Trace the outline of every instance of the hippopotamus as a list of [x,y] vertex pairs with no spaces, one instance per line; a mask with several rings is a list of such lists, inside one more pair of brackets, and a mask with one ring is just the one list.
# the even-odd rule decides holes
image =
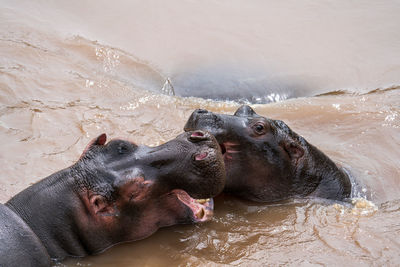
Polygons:
[[339,167],[326,155],[288,127],[283,121],[270,119],[259,115],[248,105],[243,105],[232,115],[216,114],[203,109],[198,109],[193,112],[184,127],[184,131],[205,130],[214,135],[221,146],[227,174],[227,179],[224,191],[252,201],[265,202],[272,202],[295,198],[309,198],[313,197],[337,200],[344,200],[350,197],[352,188],[349,176],[345,170]]
[[4,204],[0,204],[0,266],[50,266],[55,258],[58,262],[68,256],[79,257],[91,254],[97,254],[118,243],[142,239],[154,233],[158,228],[178,224],[205,222],[211,218],[213,211],[213,198],[223,190],[225,182],[224,163],[218,143],[212,135],[199,130],[182,134],[170,141],[157,147],[139,146],[131,142],[119,139],[111,140],[106,145],[106,135],[102,134],[96,138],[87,146],[79,160],[70,167],[55,173],[17,194]]

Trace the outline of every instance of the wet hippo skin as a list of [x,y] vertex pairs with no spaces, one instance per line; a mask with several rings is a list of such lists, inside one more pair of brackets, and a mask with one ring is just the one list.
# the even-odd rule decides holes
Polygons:
[[226,187],[224,191],[250,200],[262,202],[271,202],[296,197],[318,197],[336,200],[343,200],[351,195],[351,184],[348,175],[323,153],[289,128],[283,121],[270,119],[257,115],[251,107],[244,105],[237,110],[234,115],[215,114],[206,110],[200,109],[194,111],[184,127],[185,131],[201,129],[208,131],[214,135],[222,148],[227,175]]
[[61,260],[68,256],[78,257],[99,253],[117,243],[136,240],[147,237],[161,227],[177,224],[201,222],[210,220],[213,210],[212,198],[223,190],[225,182],[224,164],[219,145],[213,136],[203,131],[196,131],[181,134],[177,138],[157,147],[138,146],[125,140],[112,140],[106,144],[106,135],[102,134],[89,144],[78,161],[73,165],[52,175],[29,187],[12,198],[4,205],[0,203],[0,266],[49,266],[52,259]]

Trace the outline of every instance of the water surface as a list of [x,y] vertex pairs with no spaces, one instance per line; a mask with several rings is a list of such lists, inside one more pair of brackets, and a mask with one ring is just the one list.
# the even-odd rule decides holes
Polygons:
[[178,226],[162,229],[148,239],[117,246],[100,255],[63,262],[66,266],[163,266],[167,265],[200,266],[231,265],[256,266],[263,265],[308,266],[312,265],[375,266],[400,264],[400,197],[400,113],[400,3],[396,1],[221,1],[56,1],[3,1],[0,8],[0,127],[1,149],[0,200],[4,202],[31,184],[75,162],[89,141],[104,131],[110,138],[123,137],[142,144],[158,145],[180,134],[188,117],[195,108],[205,108],[215,112],[231,114],[243,103],[252,103],[257,113],[271,118],[284,120],[290,127],[347,169],[360,184],[360,190],[354,193],[354,204],[334,203],[319,200],[296,200],[270,205],[252,203],[225,196],[216,199],[216,217],[207,224]]

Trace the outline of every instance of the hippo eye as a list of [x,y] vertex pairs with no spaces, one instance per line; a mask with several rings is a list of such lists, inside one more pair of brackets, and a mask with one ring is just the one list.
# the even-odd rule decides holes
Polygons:
[[260,122],[256,123],[253,127],[253,128],[255,132],[256,133],[260,135],[263,134],[265,134],[265,129],[266,129],[264,124]]
[[131,149],[130,148],[127,144],[123,143],[121,143],[117,148],[118,153],[120,154],[124,154],[128,153]]
[[118,154],[121,155],[125,155],[130,153],[136,150],[138,146],[135,144],[127,141],[121,140],[115,139],[117,140],[113,140],[108,143],[107,146],[108,151],[114,155]]

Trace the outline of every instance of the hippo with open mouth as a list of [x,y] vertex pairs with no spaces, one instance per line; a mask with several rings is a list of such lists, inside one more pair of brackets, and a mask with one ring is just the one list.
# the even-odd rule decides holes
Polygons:
[[118,243],[142,239],[154,233],[158,228],[178,224],[194,223],[207,221],[212,217],[213,209],[212,197],[220,193],[225,186],[225,174],[224,163],[219,146],[214,137],[207,133],[200,130],[181,134],[177,138],[157,147],[140,146],[124,140],[112,140],[106,144],[106,135],[102,134],[89,144],[78,161],[73,165],[52,175],[29,187],[12,198],[4,205],[0,203],[0,266],[51,266],[51,259],[61,260],[68,256],[81,257],[86,255],[99,253]]
[[269,119],[258,115],[249,105],[244,105],[237,110],[234,115],[216,114],[203,109],[195,110],[188,120],[184,128],[185,131],[200,130],[205,130],[213,134],[221,146],[227,174],[226,186],[224,191],[250,200],[262,202],[271,202],[296,197],[317,197],[336,200],[343,200],[351,195],[351,183],[347,174],[323,153],[289,128],[283,121]]

